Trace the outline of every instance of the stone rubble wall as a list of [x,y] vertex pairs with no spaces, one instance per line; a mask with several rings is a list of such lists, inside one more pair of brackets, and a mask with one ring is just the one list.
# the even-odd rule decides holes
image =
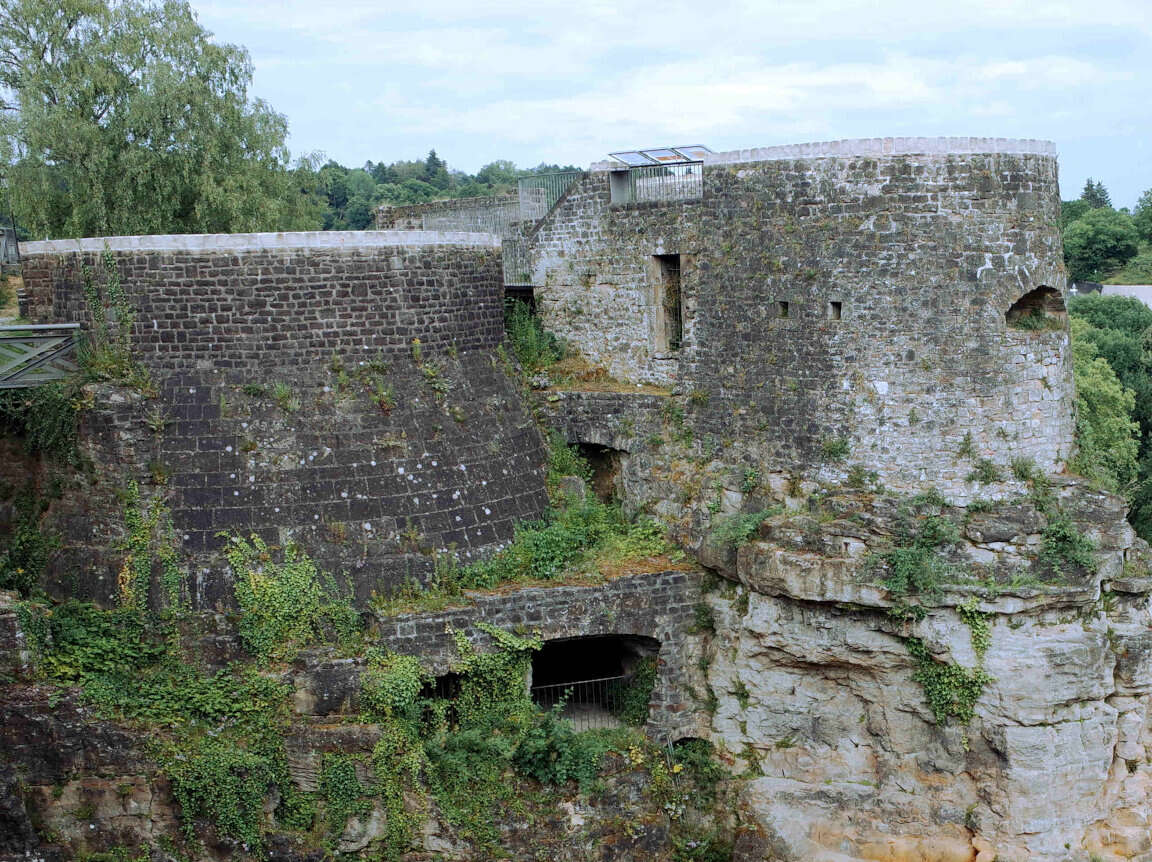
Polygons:
[[[81,440],[97,469],[95,482],[76,499],[56,502],[47,522],[65,537],[45,584],[57,595],[113,600],[125,519],[117,496],[133,481],[172,512],[174,535],[196,607],[214,607],[230,595],[227,570],[219,555],[229,535],[258,535],[271,544],[297,543],[362,602],[407,582],[427,579],[436,554],[457,554],[464,563],[510,542],[516,521],[538,519],[546,509],[543,442],[495,351],[503,339],[501,269],[494,238],[474,234],[371,233],[112,238],[107,242],[129,300],[137,310],[131,343],[132,356],[151,372],[159,396],[149,400],[107,387],[93,393]],[[90,322],[84,291],[85,268],[103,283],[103,239],[27,244],[24,276],[41,320]]]
[[[978,455],[1006,464],[1013,457],[1031,457],[1044,472],[1059,468],[1073,449],[1072,386],[1067,329],[1025,332],[1007,327],[1005,313],[1017,299],[1041,284],[1064,292],[1055,158],[1023,148],[1025,152],[817,157],[706,164],[700,201],[612,205],[607,171],[591,172],[531,237],[535,295],[544,323],[590,361],[622,381],[657,384],[707,400],[692,422],[695,433],[734,442],[761,472],[788,469],[823,478],[841,476],[852,462],[873,470],[892,488],[913,489],[933,485],[961,500],[972,495],[967,466],[954,467],[940,456],[960,449],[969,433]],[[680,254],[684,338],[680,349],[659,351],[658,255]],[[827,446],[843,440],[850,454],[838,465],[826,456]]]
[[[493,350],[503,339],[501,266],[497,239],[486,235],[395,232],[322,235],[302,234],[108,238],[108,245],[124,288],[137,313],[132,342],[133,357],[156,372],[211,371],[246,383],[267,375],[316,376],[337,352],[353,361],[410,352],[412,339],[419,338],[425,352]],[[102,240],[61,240],[24,245],[24,277],[36,322],[90,322],[84,291],[86,269],[100,285],[104,281]]]
[[652,695],[649,728],[657,737],[668,741],[703,735],[706,717],[688,694],[698,673],[693,661],[700,648],[700,634],[696,629],[696,607],[702,602],[701,577],[699,572],[670,571],[650,574],[622,576],[600,585],[529,588],[498,595],[474,595],[474,606],[447,610],[438,614],[418,613],[375,618],[372,625],[373,636],[394,652],[416,655],[435,673],[446,673],[458,658],[453,632],[467,632],[483,649],[490,638],[474,627],[483,622],[503,630],[537,633],[545,640],[606,635],[640,635],[660,641],[657,681]]

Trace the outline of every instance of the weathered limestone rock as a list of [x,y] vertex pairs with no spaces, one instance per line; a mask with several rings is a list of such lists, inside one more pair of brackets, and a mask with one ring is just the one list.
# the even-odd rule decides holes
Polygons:
[[[1059,493],[1082,530],[1095,533],[1099,566],[1094,576],[1068,571],[1067,582],[1005,589],[1018,595],[998,595],[994,588],[945,582],[935,595],[896,600],[860,558],[826,555],[823,536],[840,530],[835,521],[777,518],[759,531],[776,541],[756,541],[740,549],[736,594],[711,598],[717,621],[708,681],[716,700],[713,736],[734,758],[762,776],[748,781],[741,809],[777,849],[766,858],[816,860],[1066,860],[1150,858],[1147,823],[1152,812],[1148,681],[1149,592],[1101,594],[1100,581],[1132,556],[1122,587],[1140,591],[1147,582],[1134,574],[1144,547],[1107,511],[1114,503],[1065,483]],[[938,723],[925,698],[925,684],[906,639],[918,637],[934,660],[987,673],[971,722]],[[973,544],[1003,543],[1002,555],[1023,559],[1046,525],[1042,513],[1015,503],[967,518],[962,536]],[[988,645],[982,658],[962,609],[980,612],[988,627]],[[861,532],[856,535],[871,548],[884,548],[891,537]],[[906,601],[923,602],[922,614],[892,613]],[[941,558],[962,559],[964,547],[941,549]]]

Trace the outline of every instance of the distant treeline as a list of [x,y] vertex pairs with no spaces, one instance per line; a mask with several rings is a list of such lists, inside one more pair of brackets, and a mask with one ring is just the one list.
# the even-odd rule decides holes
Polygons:
[[381,204],[406,205],[447,198],[462,198],[515,193],[519,177],[533,174],[579,170],[575,167],[543,163],[531,169],[518,169],[512,161],[498,160],[487,164],[474,175],[451,169],[433,148],[424,160],[367,163],[361,168],[347,168],[331,160],[317,170],[318,190],[324,201],[323,229],[363,229],[372,225],[374,209]]
[[213,41],[186,0],[4,0],[0,5],[0,219],[17,225],[21,237],[39,239],[128,234],[207,233],[362,228],[372,225],[374,208],[382,203],[407,204],[443,198],[487,195],[515,190],[517,176],[558,169],[552,164],[521,172],[511,161],[494,161],[473,175],[451,170],[433,150],[424,160],[372,163],[350,169],[317,155],[291,160],[287,147],[288,119],[249,92],[253,66],[244,47]]

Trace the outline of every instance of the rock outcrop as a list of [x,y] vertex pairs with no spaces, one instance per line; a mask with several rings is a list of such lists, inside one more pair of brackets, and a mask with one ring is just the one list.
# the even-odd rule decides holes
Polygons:
[[[980,513],[931,504],[899,513],[896,501],[858,493],[829,497],[809,511],[768,518],[728,572],[739,585],[710,597],[717,616],[707,679],[714,698],[713,737],[746,772],[742,812],[763,834],[742,857],[834,862],[853,860],[1036,860],[1152,858],[1149,817],[1152,741],[1148,721],[1152,638],[1147,548],[1125,524],[1121,500],[1063,481],[1040,509],[1027,499],[995,504]],[[938,570],[933,588],[898,597],[882,583],[906,557],[891,556],[930,517],[945,518],[955,531],[924,559]],[[1093,566],[1082,567],[1058,555],[1049,526],[1063,516],[1094,543]],[[967,692],[974,694],[969,720],[964,705]]]

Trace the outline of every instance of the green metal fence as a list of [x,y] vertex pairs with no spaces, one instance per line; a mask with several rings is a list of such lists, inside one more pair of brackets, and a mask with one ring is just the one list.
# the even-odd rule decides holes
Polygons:
[[644,202],[662,202],[699,199],[703,197],[703,164],[699,162],[677,164],[632,167],[627,171],[614,172],[611,179],[612,203],[617,204]]
[[543,218],[570,187],[585,174],[581,171],[572,171],[543,174],[537,174],[519,178],[518,183],[521,220],[526,221],[535,221]]
[[505,286],[532,286],[531,258],[527,243],[522,239],[503,237],[502,242],[502,249],[504,280]]

